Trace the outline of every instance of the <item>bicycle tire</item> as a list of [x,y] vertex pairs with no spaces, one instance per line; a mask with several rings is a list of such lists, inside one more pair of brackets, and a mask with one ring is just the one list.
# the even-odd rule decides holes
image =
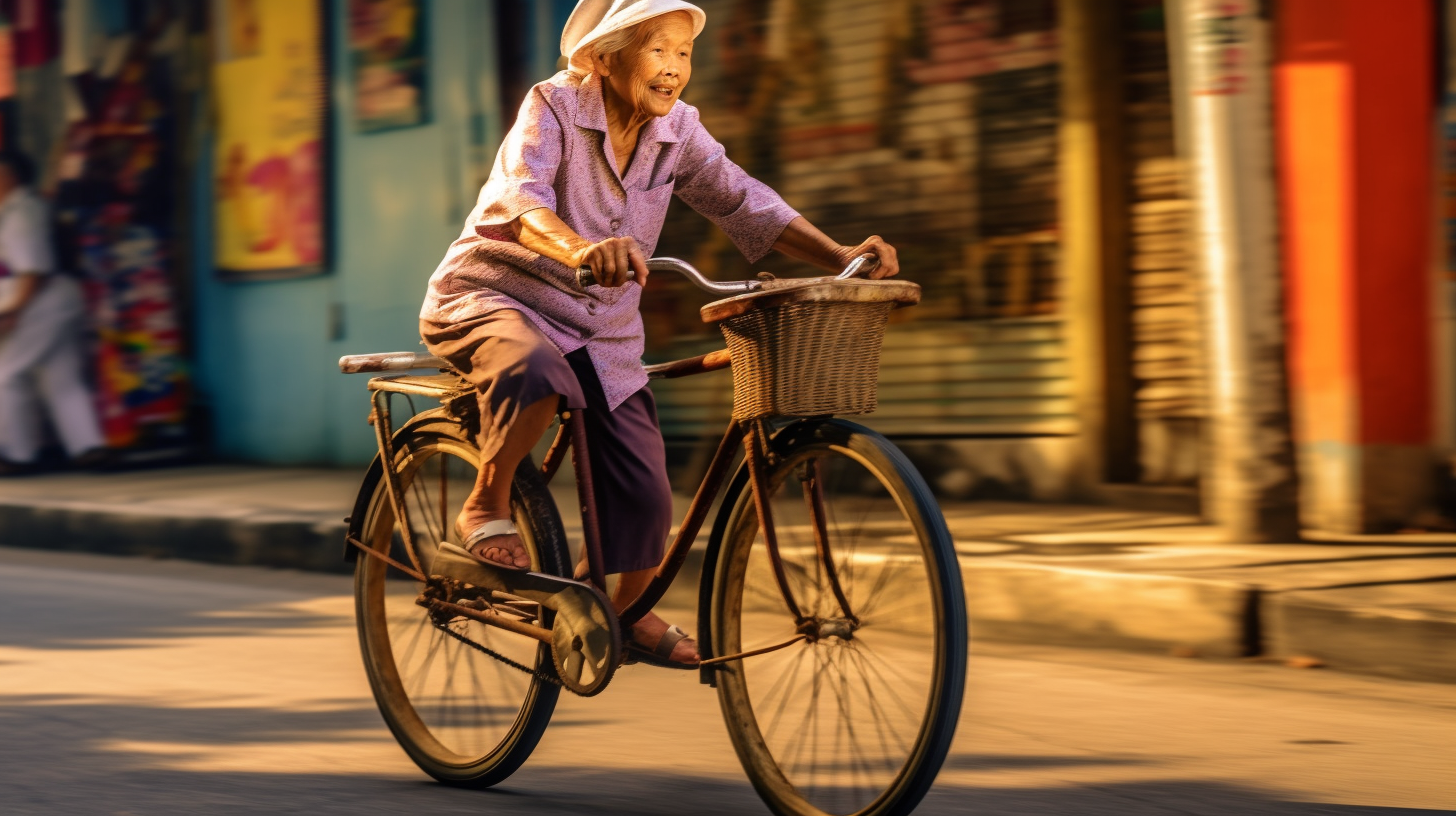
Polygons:
[[[426,610],[412,602],[422,585],[365,553],[357,556],[355,578],[356,619],[365,670],[382,717],[405,752],[425,773],[445,784],[485,788],[508,778],[530,755],[550,721],[560,688],[505,664],[434,628]],[[416,545],[429,551],[439,538],[458,541],[452,529],[457,506],[449,504],[449,484],[472,482],[480,461],[477,446],[457,421],[433,412],[417,417],[394,434],[395,467],[408,508],[419,498],[421,483],[440,473],[438,495],[427,494],[421,505],[439,508],[439,525],[416,531]],[[514,520],[531,555],[533,570],[567,576],[570,560],[560,516],[542,477],[527,457],[514,475],[512,489]],[[388,547],[397,561],[409,564],[382,474],[382,463],[377,459],[361,487],[354,513],[364,513],[361,542],[378,551]],[[535,669],[553,671],[549,647],[506,632],[461,619],[450,627]],[[421,636],[429,640],[420,667],[414,659]],[[463,685],[467,678],[475,683],[469,694],[454,692],[457,677]],[[435,668],[447,670],[438,690],[430,673]],[[409,510],[412,526],[422,526],[414,508]],[[496,682],[482,685],[482,672]],[[430,472],[430,461],[439,461],[439,470]]]
[[[771,504],[786,574],[804,615],[829,622],[838,606],[821,559],[805,539],[813,536],[813,506],[803,488],[805,525],[793,523],[794,489],[808,483],[803,465],[812,460],[822,487],[831,471],[850,474],[843,507],[859,517],[860,528],[842,522],[823,495],[826,540],[848,605],[860,607],[854,634],[803,641],[773,653],[730,662],[714,669],[714,681],[731,740],[750,781],[771,810],[780,816],[896,816],[910,812],[930,788],[951,746],[964,690],[968,636],[962,582],[952,540],[930,489],[902,452],[881,435],[846,420],[818,419],[796,422],[773,436],[767,478],[774,491]],[[708,647],[714,655],[734,654],[771,643],[774,626],[791,636],[797,629],[772,576],[746,474],[741,472],[728,489],[710,545],[708,566],[712,571]],[[887,688],[906,720],[916,717],[913,673],[900,672],[882,656],[912,657],[925,664],[923,700],[912,734],[897,745],[884,739],[912,729],[892,727],[889,707],[877,706],[875,687]],[[874,730],[886,759],[881,768],[866,754],[855,724]],[[913,633],[909,604],[918,605],[922,586],[930,633]],[[876,588],[894,597],[903,614],[876,605]],[[813,684],[796,692],[791,688],[808,664]],[[825,677],[839,684],[820,701]],[[871,569],[878,562],[882,574],[866,589]],[[852,703],[868,699],[869,717]],[[796,724],[792,719],[801,706],[806,712]],[[852,484],[856,475],[874,480]],[[846,734],[851,750],[840,751]],[[807,749],[811,767],[803,768]],[[903,690],[911,704],[896,696]]]

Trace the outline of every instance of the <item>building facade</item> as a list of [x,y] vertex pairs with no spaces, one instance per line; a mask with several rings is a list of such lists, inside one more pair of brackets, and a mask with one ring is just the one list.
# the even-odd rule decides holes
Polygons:
[[[1220,372],[1209,369],[1194,174],[1189,171],[1176,47],[1160,0],[699,0],[708,15],[686,97],[733,158],[843,244],[880,233],[899,248],[905,276],[923,285],[922,305],[896,314],[884,347],[880,409],[862,421],[898,439],[944,496],[1152,502],[1193,510],[1209,466],[1208,395]],[[1456,448],[1456,297],[1451,132],[1438,139],[1440,122],[1456,119],[1456,73],[1438,63],[1450,0],[1363,4],[1354,0],[1281,0],[1260,5],[1276,32],[1271,74],[1291,382],[1306,520],[1333,530],[1391,529],[1409,524],[1442,502],[1441,468]],[[216,178],[206,80],[186,71],[168,108],[176,121],[175,223],[167,252],[198,433],[218,457],[281,464],[357,465],[373,454],[362,380],[334,373],[341,354],[417,348],[416,317],[428,275],[458,231],[524,90],[556,69],[556,42],[572,0],[432,0],[422,3],[429,117],[415,126],[360,132],[348,34],[355,1],[324,0],[328,68],[327,195],[332,250],[323,275],[242,283],[216,274],[213,196]],[[729,417],[731,392],[726,372],[654,386],[675,466],[691,472]],[[650,360],[701,353],[722,341],[698,316],[702,296],[667,276],[655,276],[644,303]],[[808,274],[780,257],[750,267],[709,223],[675,202],[657,253],[685,258],[715,278]],[[181,21],[185,52],[208,54],[210,23],[188,3],[132,4]],[[24,129],[45,126],[23,100],[12,114]]]

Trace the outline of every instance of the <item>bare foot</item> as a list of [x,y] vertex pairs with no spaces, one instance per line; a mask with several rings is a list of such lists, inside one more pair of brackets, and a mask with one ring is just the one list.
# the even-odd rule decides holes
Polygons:
[[[468,547],[470,553],[485,562],[498,566],[511,569],[529,569],[531,565],[529,554],[518,536],[514,534],[490,536]],[[456,523],[456,532],[462,542],[466,541],[469,534],[488,522],[509,517],[505,516],[492,517],[483,512],[471,512],[467,511],[459,516]]]
[[[668,629],[670,625],[656,614],[650,612],[631,627],[631,639],[636,645],[650,651],[654,649]],[[672,662],[690,665],[698,663],[700,659],[695,639],[689,637],[677,642],[669,658]]]

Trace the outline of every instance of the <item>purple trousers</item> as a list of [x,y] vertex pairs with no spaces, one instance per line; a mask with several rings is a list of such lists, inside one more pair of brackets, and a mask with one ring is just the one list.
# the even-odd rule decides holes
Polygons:
[[479,443],[484,460],[494,457],[522,409],[556,394],[567,409],[584,410],[590,465],[603,541],[604,571],[610,574],[650,568],[659,565],[673,520],[671,492],[667,476],[665,452],[652,393],[644,387],[611,411],[585,347],[564,356],[529,320],[515,310],[499,310],[465,322],[446,325],[420,320],[420,332],[430,353],[448,360],[476,387],[480,401],[481,429]]

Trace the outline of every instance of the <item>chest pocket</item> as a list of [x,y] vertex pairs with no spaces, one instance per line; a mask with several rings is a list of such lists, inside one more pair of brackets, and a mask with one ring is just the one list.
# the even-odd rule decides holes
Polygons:
[[628,216],[630,220],[631,234],[639,243],[649,256],[653,253],[661,231],[674,189],[674,181],[667,182],[643,191],[627,190]]

